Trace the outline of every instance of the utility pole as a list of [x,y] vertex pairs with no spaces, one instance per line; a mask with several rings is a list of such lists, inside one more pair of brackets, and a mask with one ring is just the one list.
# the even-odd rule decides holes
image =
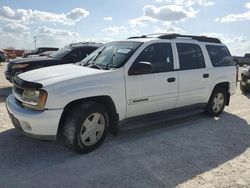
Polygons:
[[34,34],[34,38],[35,50],[36,48],[37,36],[35,35]]
[[75,30],[74,34],[74,38],[75,36],[74,42],[78,41],[77,40],[76,27],[76,22],[74,26],[74,32]]

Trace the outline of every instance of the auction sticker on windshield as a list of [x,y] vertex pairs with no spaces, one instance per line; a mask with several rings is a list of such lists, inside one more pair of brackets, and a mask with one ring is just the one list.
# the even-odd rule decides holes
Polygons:
[[122,53],[126,54],[130,52],[132,50],[130,49],[119,49],[118,48],[117,53]]

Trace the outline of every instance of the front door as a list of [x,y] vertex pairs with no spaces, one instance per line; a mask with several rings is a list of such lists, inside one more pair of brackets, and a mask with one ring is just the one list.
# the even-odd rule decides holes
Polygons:
[[[151,74],[133,75],[131,76],[126,73],[126,84],[127,106],[127,117],[131,117],[165,110],[170,109],[175,107],[178,94],[178,73],[174,71],[174,61],[172,47],[171,43],[163,42],[165,43],[155,43],[151,44],[144,49],[135,60],[134,64],[141,62],[148,62],[152,64],[153,70]],[[133,68],[133,64],[132,66],[129,68]]]

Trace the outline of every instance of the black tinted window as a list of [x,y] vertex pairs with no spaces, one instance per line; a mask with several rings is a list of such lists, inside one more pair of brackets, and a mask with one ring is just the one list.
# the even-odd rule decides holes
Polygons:
[[205,68],[205,63],[201,48],[198,45],[189,43],[177,43],[178,54],[179,56],[180,69],[182,70],[197,69],[201,68]]
[[226,47],[225,46],[207,45],[206,47],[210,57],[211,62],[214,67],[229,66],[235,65],[232,57],[230,53]]
[[158,44],[153,44],[145,48],[137,58],[135,63],[142,62],[147,62],[151,63],[153,68],[153,72],[151,73],[155,73],[162,72],[171,71],[174,69],[173,58],[172,48],[170,43],[156,43]]

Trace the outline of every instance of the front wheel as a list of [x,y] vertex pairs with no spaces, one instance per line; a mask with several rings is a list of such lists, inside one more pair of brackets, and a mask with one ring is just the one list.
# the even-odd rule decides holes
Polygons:
[[67,147],[72,150],[81,153],[88,153],[92,151],[98,147],[102,144],[106,136],[108,125],[108,115],[106,109],[100,104],[93,102],[86,102],[74,107],[68,114],[64,123],[63,128],[63,135],[64,141]]
[[220,115],[223,111],[225,107],[226,101],[226,91],[225,89],[220,87],[216,87],[213,91],[213,93],[212,93],[208,103],[206,107],[206,113],[211,116],[215,117]]

